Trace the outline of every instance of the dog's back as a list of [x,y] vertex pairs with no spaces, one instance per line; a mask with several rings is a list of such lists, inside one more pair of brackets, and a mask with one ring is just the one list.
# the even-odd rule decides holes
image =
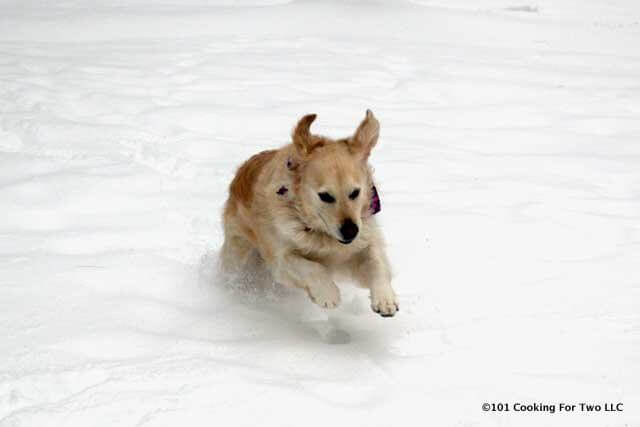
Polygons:
[[235,176],[230,185],[229,190],[229,198],[227,202],[226,211],[231,210],[236,210],[238,202],[242,204],[247,208],[250,208],[255,194],[255,186],[260,174],[264,169],[266,164],[275,156],[278,150],[265,150],[253,156],[243,163],[237,171]]

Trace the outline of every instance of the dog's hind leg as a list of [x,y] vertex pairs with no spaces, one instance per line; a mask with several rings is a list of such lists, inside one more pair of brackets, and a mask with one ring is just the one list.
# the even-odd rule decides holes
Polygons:
[[224,273],[239,273],[247,263],[251,254],[253,248],[249,241],[238,235],[231,234],[225,229],[225,239],[221,249],[220,258],[221,268]]

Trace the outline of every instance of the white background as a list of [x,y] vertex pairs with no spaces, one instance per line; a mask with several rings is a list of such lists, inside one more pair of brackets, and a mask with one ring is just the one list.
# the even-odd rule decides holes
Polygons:
[[[397,426],[639,426],[640,420],[640,5],[639,1],[513,0],[221,2],[200,0],[0,1],[0,426],[62,425]],[[402,311],[393,319],[382,319],[369,310],[367,293],[344,284],[343,306],[327,314],[296,293],[220,282],[214,267],[222,239],[220,213],[234,169],[253,152],[286,144],[291,127],[303,113],[319,113],[313,131],[336,137],[350,135],[368,107],[382,122],[381,140],[372,157],[382,201],[381,221],[387,240]],[[481,403],[624,403],[623,413],[485,413]]]

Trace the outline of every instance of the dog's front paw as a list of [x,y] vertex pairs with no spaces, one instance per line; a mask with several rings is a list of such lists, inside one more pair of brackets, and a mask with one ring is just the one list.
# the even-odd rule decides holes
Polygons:
[[340,302],[340,292],[337,286],[333,282],[325,285],[317,285],[310,287],[307,289],[310,299],[321,307],[326,308],[334,308],[338,306]]
[[399,312],[399,306],[395,294],[391,288],[372,291],[371,294],[371,306],[373,311],[379,314],[383,317],[391,317],[395,315],[398,310]]

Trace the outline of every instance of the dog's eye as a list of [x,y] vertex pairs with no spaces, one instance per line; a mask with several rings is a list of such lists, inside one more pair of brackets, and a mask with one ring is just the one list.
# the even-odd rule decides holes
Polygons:
[[360,189],[355,189],[350,193],[348,197],[352,200],[356,199],[359,195],[360,193]]
[[319,198],[324,202],[327,203],[333,203],[335,202],[335,198],[333,196],[326,192],[320,192],[322,193],[318,193]]

